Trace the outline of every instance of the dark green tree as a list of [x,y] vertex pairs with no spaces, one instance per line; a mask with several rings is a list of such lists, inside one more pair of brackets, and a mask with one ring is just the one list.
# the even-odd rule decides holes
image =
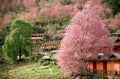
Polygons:
[[110,7],[111,8],[114,15],[118,13],[119,11],[120,13],[120,0],[104,0],[102,1],[106,1],[108,5],[108,7]]
[[1,49],[4,42],[4,33],[1,29],[0,32],[0,47]]
[[[17,20],[14,20],[11,26],[11,31],[7,37],[6,38],[4,46],[4,52],[7,53],[8,56],[14,63],[18,60],[16,59],[21,60],[21,56],[23,55],[28,56],[31,48],[32,46],[32,42],[30,40],[32,32],[32,29],[30,23],[24,20],[20,19],[15,19]],[[17,58],[18,57],[20,58]]]
[[9,34],[10,30],[10,26],[6,26],[6,27],[0,30],[0,47],[1,49],[5,41],[5,37]]

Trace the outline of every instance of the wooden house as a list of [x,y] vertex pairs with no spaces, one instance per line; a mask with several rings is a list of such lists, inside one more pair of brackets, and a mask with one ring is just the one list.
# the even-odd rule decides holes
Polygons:
[[95,57],[89,57],[91,58],[87,59],[87,63],[88,65],[87,66],[89,70],[90,68],[90,71],[94,72],[92,73],[101,74],[105,74],[109,75],[114,74],[120,74],[120,53],[113,53],[109,55],[99,55]]
[[117,52],[118,53],[113,53],[109,55],[104,55],[104,54],[96,56],[97,57],[90,57],[88,60],[87,58],[87,62],[88,66],[87,64],[88,69],[89,69],[95,73],[100,74],[109,74],[107,75],[112,74],[120,74],[120,34],[118,33],[113,33],[111,36],[111,37],[114,42],[113,48],[113,52]]
[[59,48],[60,42],[61,41],[48,41],[50,42],[45,42],[42,46],[43,51],[47,51],[56,50]]
[[112,33],[111,37],[114,43],[114,50],[113,48],[114,52],[120,52],[120,33]]
[[34,44],[34,46],[32,50],[32,54],[39,54],[42,49],[41,48],[41,44],[43,40],[43,34],[33,34],[31,38],[31,39]]
[[112,38],[114,39],[114,52],[119,52],[120,54],[120,37],[116,37]]
[[43,34],[33,34],[31,38],[31,40],[35,43],[40,43],[43,39]]

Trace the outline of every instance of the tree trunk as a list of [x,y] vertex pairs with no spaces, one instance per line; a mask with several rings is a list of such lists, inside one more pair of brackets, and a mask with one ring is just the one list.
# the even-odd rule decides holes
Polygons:
[[21,51],[19,54],[19,61],[21,61]]
[[19,57],[18,61],[21,61],[22,57],[21,59],[22,53],[22,47],[20,47],[19,53]]

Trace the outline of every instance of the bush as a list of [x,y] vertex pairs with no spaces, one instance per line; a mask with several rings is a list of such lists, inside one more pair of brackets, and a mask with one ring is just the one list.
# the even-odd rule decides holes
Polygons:
[[2,68],[4,67],[0,68],[0,79],[7,79],[6,70],[7,72],[6,68]]
[[6,63],[5,62],[4,54],[2,48],[0,48],[0,64]]
[[50,61],[46,61],[42,64],[45,66],[50,65]]
[[0,64],[3,64],[5,61],[5,59],[1,57],[0,58]]
[[21,62],[25,63],[29,61],[29,59],[25,58],[20,59],[22,60],[18,60],[16,61]]
[[105,76],[101,79],[109,79],[107,78],[109,77]]
[[0,79],[7,79],[7,77],[5,73],[1,72],[0,73]]
[[71,0],[63,0],[61,3],[64,5],[68,5],[71,4]]
[[36,54],[38,55],[32,55],[32,60],[36,62],[37,62],[41,59],[43,59],[41,58],[45,55],[41,54]]

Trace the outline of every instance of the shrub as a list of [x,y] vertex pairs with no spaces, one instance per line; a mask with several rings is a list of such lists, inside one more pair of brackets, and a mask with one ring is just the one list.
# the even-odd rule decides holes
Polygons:
[[7,79],[6,75],[5,74],[5,73],[0,72],[0,79]]
[[36,62],[37,62],[43,58],[41,57],[45,56],[42,54],[38,54],[36,55],[32,55],[32,60]]
[[105,76],[101,79],[109,79],[107,78],[109,77]]
[[50,65],[50,61],[47,60],[43,62],[43,66],[45,66]]
[[7,79],[6,70],[6,68],[2,68],[4,67],[0,68],[0,79]]
[[3,64],[5,62],[4,58],[0,57],[0,64]]
[[63,0],[61,3],[64,5],[68,5],[71,4],[71,0]]

